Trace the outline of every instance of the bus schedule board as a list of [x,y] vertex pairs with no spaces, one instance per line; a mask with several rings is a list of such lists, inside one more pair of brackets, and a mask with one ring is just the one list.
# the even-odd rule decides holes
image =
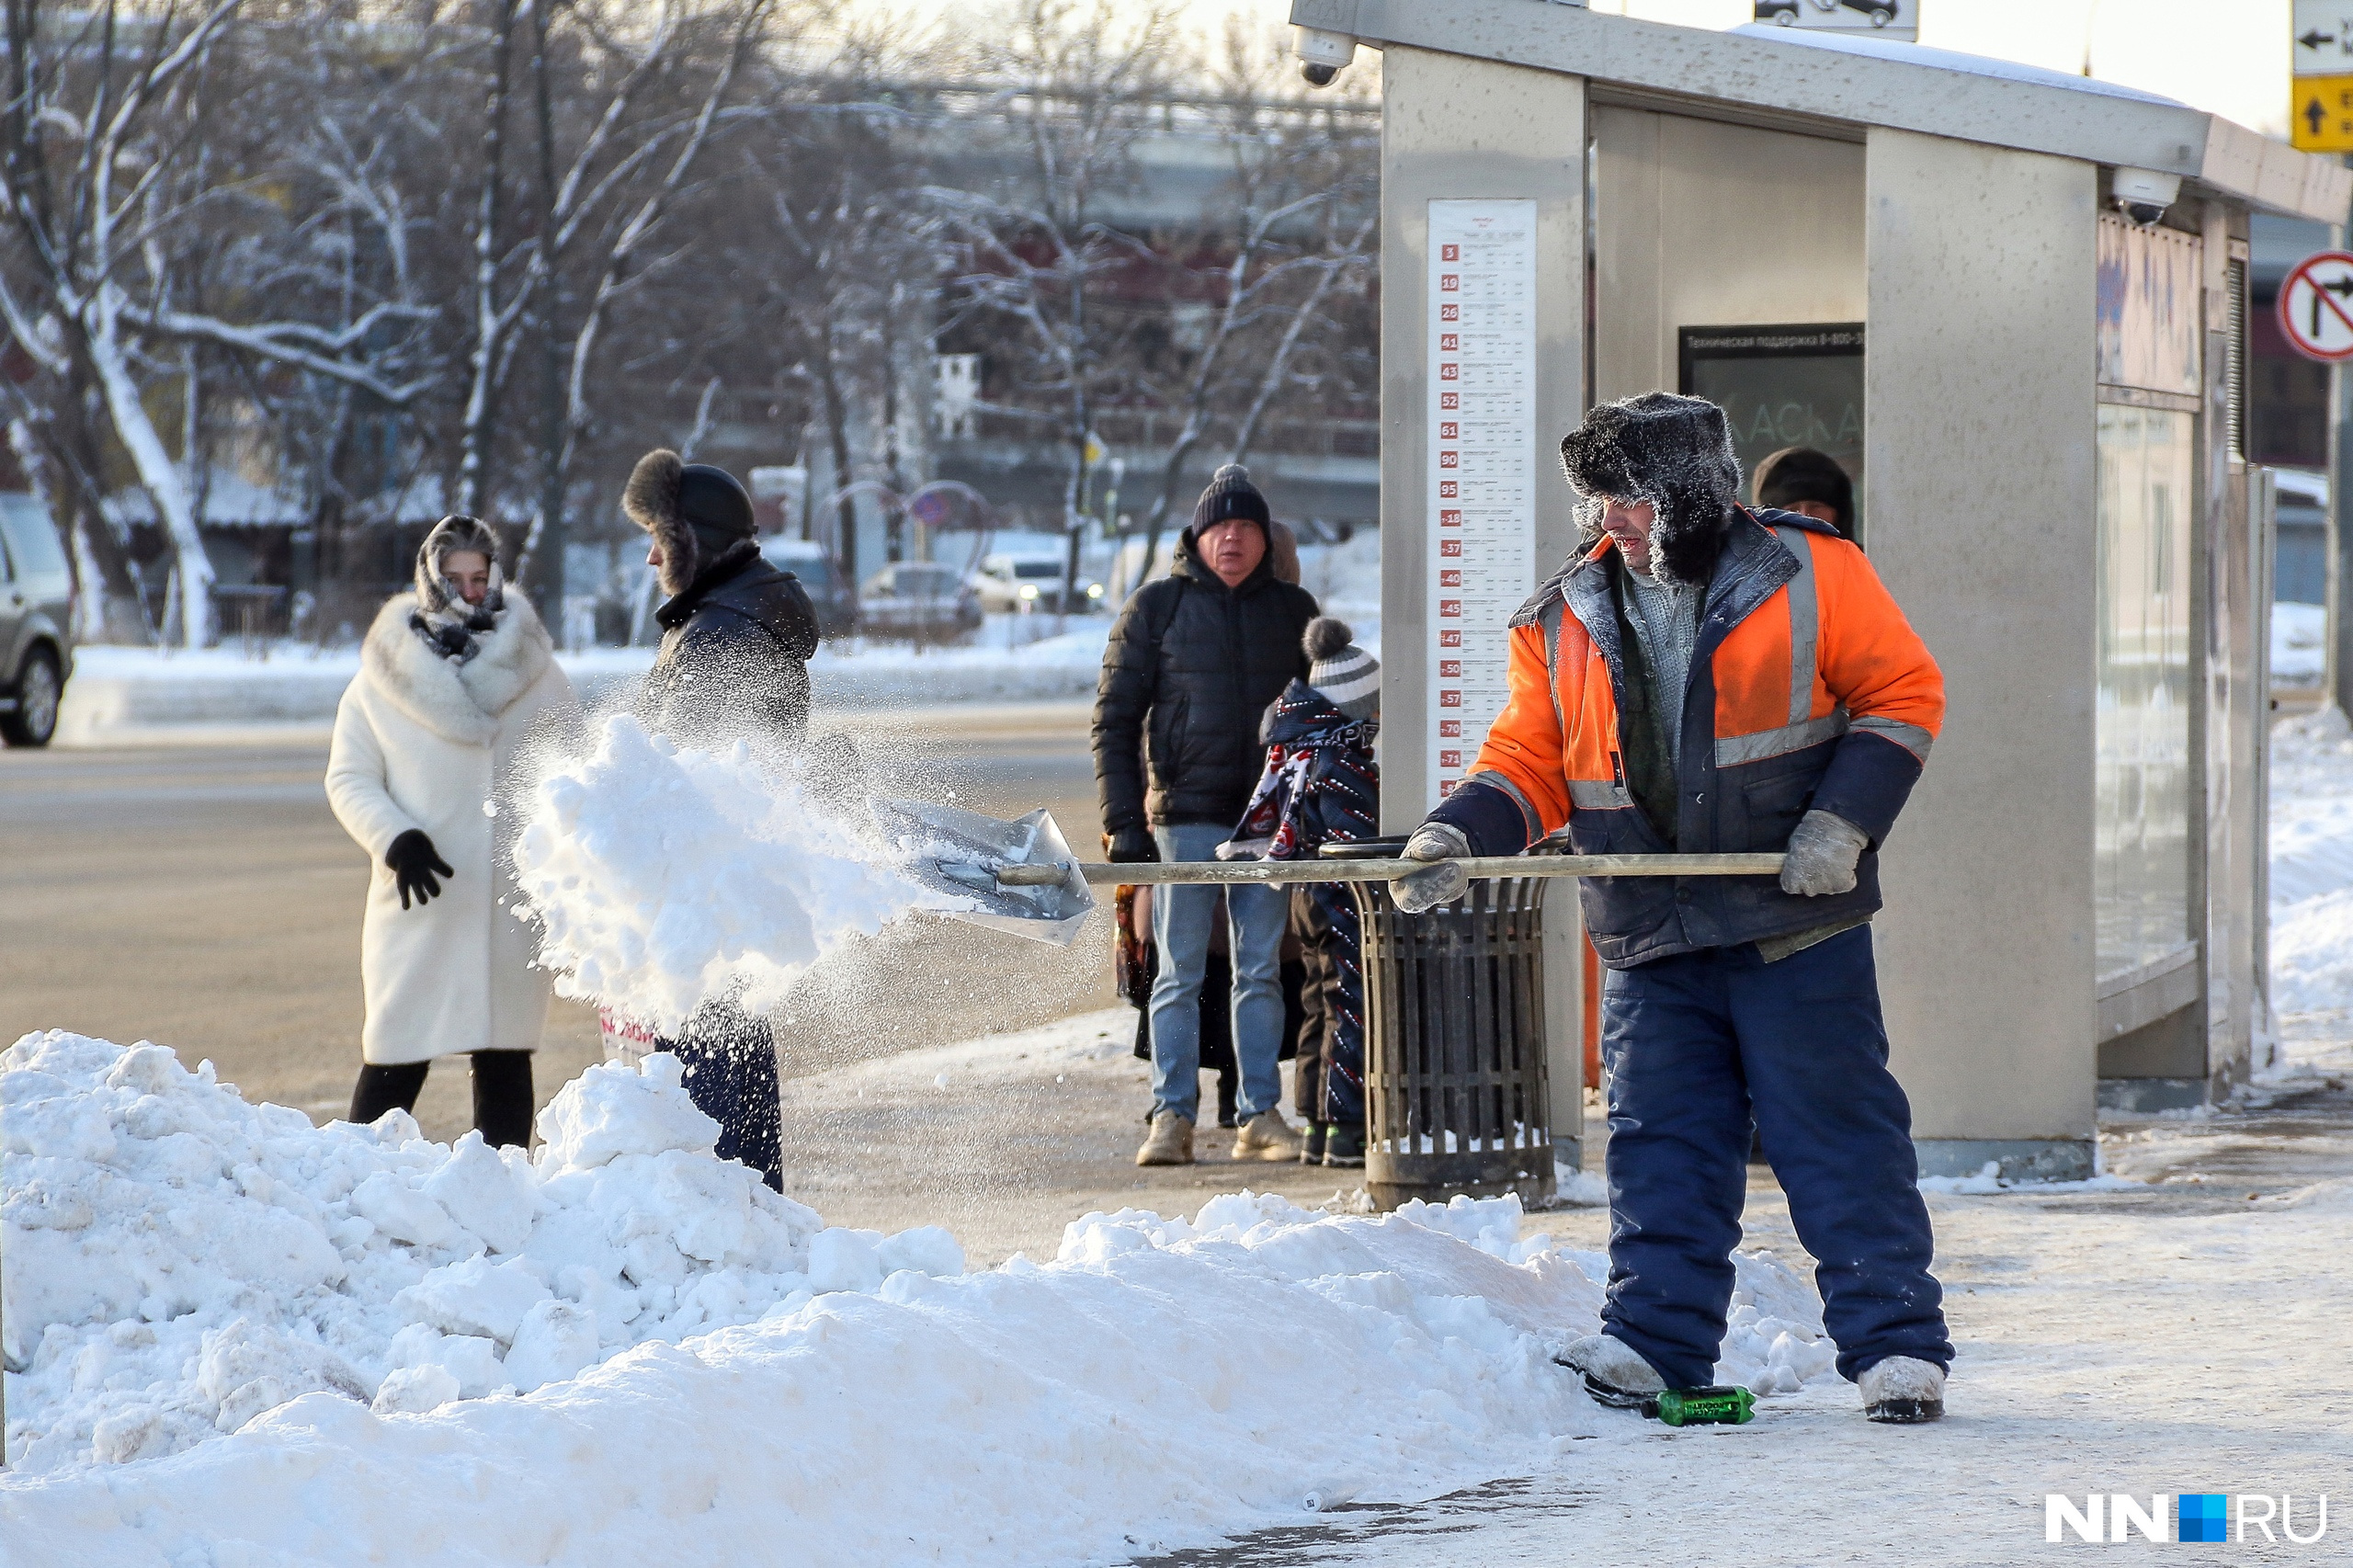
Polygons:
[[1678,387],[1682,394],[1705,398],[1725,409],[1743,472],[1742,499],[1751,497],[1756,464],[1769,454],[1789,447],[1812,447],[1835,459],[1854,484],[1857,540],[1863,538],[1864,325],[1860,323],[1685,326],[1678,333]]

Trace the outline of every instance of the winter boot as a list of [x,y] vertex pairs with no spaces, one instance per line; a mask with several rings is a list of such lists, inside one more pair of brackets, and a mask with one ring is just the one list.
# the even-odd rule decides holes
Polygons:
[[1162,1111],[1152,1119],[1150,1133],[1135,1155],[1138,1166],[1164,1166],[1187,1165],[1196,1163],[1193,1149],[1194,1122],[1175,1111]]
[[1237,1104],[1238,1087],[1238,1075],[1232,1069],[1220,1073],[1217,1085],[1218,1110],[1218,1124],[1222,1129],[1232,1130],[1238,1126]]
[[1944,1413],[1943,1395],[1946,1374],[1934,1364],[1906,1357],[1891,1357],[1864,1370],[1858,1381],[1867,1419],[1891,1424],[1912,1424],[1939,1420]]
[[1346,1168],[1361,1168],[1365,1164],[1365,1131],[1361,1124],[1335,1123],[1330,1126],[1324,1143],[1324,1165],[1328,1167]]
[[1303,1165],[1321,1165],[1324,1162],[1327,1126],[1319,1122],[1310,1121],[1304,1124],[1300,1161]]
[[1599,1403],[1618,1408],[1639,1408],[1645,1399],[1665,1391],[1664,1380],[1645,1359],[1621,1341],[1605,1334],[1594,1334],[1572,1342],[1556,1359],[1558,1363],[1580,1373],[1589,1394]]
[[1271,1109],[1257,1114],[1244,1123],[1237,1131],[1232,1156],[1238,1161],[1296,1161],[1300,1157],[1302,1143],[1300,1137],[1284,1120],[1279,1110]]

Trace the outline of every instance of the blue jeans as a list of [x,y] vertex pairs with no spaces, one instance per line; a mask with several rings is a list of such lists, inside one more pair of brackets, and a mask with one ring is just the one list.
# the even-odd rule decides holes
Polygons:
[[1729,1255],[1740,1242],[1752,1124],[1786,1197],[1798,1239],[1815,1258],[1825,1326],[1837,1347],[1837,1371],[1851,1381],[1881,1359],[1904,1355],[1948,1368],[1953,1356],[1930,1266],[1933,1245],[1904,1092],[1890,1072],[1869,926],[1850,930],[1768,965],[1752,944],[1675,955],[1608,974],[1603,995],[1603,1053],[1608,1070],[1610,1275],[1603,1327],[1645,1358],[1671,1388],[1711,1383],[1735,1278]]
[[[1154,889],[1152,917],[1159,968],[1150,998],[1153,1112],[1171,1111],[1198,1121],[1199,1059],[1199,1000],[1221,889],[1201,885],[1165,885]],[[1232,1030],[1240,1073],[1238,1109],[1244,1120],[1276,1108],[1280,1098],[1279,1059],[1284,1023],[1279,957],[1289,908],[1285,890],[1271,885],[1225,888],[1232,971]],[[1164,861],[1212,860],[1215,846],[1232,835],[1229,828],[1214,824],[1179,824],[1153,829]]]

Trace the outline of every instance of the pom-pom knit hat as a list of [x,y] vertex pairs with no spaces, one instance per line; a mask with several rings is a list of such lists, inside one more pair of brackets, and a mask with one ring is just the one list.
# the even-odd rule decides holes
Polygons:
[[1309,623],[1303,637],[1303,646],[1311,661],[1309,685],[1348,718],[1360,720],[1377,717],[1380,710],[1380,666],[1377,660],[1352,642],[1352,630],[1344,622],[1330,617],[1319,617]]

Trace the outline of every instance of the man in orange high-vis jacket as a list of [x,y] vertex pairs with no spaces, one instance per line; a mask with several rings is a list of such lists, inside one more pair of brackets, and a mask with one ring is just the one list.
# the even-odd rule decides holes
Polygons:
[[1780,878],[1587,878],[1580,883],[1586,926],[1605,964],[1603,1052],[1608,1070],[1612,1273],[1601,1329],[1564,1353],[1597,1399],[1629,1405],[1659,1390],[1708,1384],[1724,1330],[1752,1135],[1759,1136],[1817,1271],[1840,1373],[1859,1383],[1867,1415],[1882,1422],[1935,1419],[1950,1358],[1904,1094],[1889,1071],[1868,922],[1880,906],[1876,855],[1918,777],[1944,717],[1941,673],[1859,549],[1812,517],[1736,506],[1741,472],[1722,410],[1699,399],[1654,392],[1597,409],[1562,445],[1569,482],[1586,498],[1586,541],[1512,619],[1507,701],[1466,778],[1412,836],[1406,854],[1440,863],[1399,887],[1399,903],[1423,908],[1460,893],[1459,856],[1515,854],[1557,834],[1585,855],[1786,851]]

